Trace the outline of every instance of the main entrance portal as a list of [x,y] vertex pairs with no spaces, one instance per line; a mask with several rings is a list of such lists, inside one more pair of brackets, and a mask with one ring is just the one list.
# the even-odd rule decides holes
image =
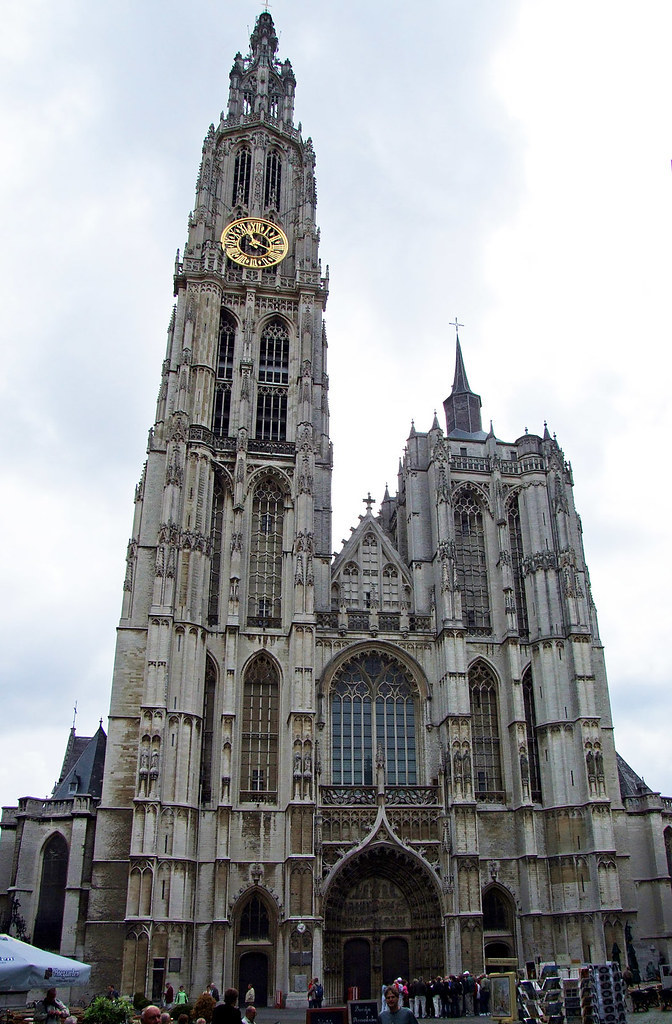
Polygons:
[[357,987],[359,998],[379,998],[383,983],[389,983],[397,977],[430,977],[445,969],[445,948],[439,895],[432,877],[419,861],[400,849],[381,843],[371,847],[344,865],[332,882],[325,897],[325,987],[328,1000],[347,1000],[349,988]]

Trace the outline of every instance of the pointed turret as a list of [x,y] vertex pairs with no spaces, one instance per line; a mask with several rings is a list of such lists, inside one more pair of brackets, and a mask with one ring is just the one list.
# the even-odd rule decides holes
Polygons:
[[470,436],[482,439],[486,436],[482,429],[481,418],[481,401],[480,396],[474,393],[469,386],[458,336],[456,342],[456,358],[454,379],[451,394],[443,403],[446,417],[447,431],[448,436],[466,437]]
[[272,59],[278,48],[278,38],[276,34],[272,17],[269,12],[265,11],[260,14],[250,37],[250,49],[252,57],[255,61],[263,61],[267,63]]

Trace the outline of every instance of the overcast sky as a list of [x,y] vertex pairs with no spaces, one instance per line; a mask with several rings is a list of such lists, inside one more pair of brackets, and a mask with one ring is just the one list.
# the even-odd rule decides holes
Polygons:
[[[672,279],[671,3],[606,0],[339,0],[272,0],[281,58],[290,57],[297,79],[296,119],[316,144],[322,267],[330,266],[331,293],[327,310],[334,473],[334,549],[356,523],[368,490],[379,503],[387,482],[394,493],[398,462],[411,426],[426,432],[452,384],[456,315],[470,384],[483,398],[483,418],[505,442],[547,424],[570,460],[609,675],[617,748],[652,788],[672,796],[670,649],[670,474],[663,464],[670,413],[670,283]],[[2,363],[2,556],[0,803],[49,793],[57,777],[77,701],[77,732],[90,735],[106,716],[133,498],[154,413],[171,307],[174,252],[184,244],[203,138],[227,102],[229,69],[237,49],[244,53],[261,4],[248,0],[122,0],[105,4],[86,0],[1,0],[0,70]]]

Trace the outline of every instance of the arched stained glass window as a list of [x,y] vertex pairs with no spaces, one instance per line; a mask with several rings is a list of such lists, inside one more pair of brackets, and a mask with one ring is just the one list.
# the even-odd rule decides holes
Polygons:
[[532,674],[529,666],[523,675],[522,683],[526,728],[529,765],[530,794],[533,801],[540,802],[542,797],[541,791],[540,764],[537,737],[537,733]]
[[368,652],[352,659],[338,673],[332,685],[331,705],[332,723],[332,782],[337,785],[372,785],[374,778],[374,762],[378,748],[384,753],[387,783],[391,785],[417,785],[417,769],[415,715],[417,689],[407,669],[386,653]]
[[470,698],[471,702],[474,785],[476,799],[494,801],[503,800],[498,711],[497,686],[494,674],[484,663],[478,662],[469,670]]
[[251,153],[248,148],[244,147],[238,151],[235,159],[234,168],[234,176],[232,200],[232,206],[249,204],[250,183],[251,175]]
[[518,630],[521,636],[527,637],[529,633],[525,588],[522,568],[523,556],[523,548],[518,495],[516,495],[509,503],[507,512],[514,593]]
[[284,498],[279,486],[273,479],[265,479],[259,483],[255,490],[252,505],[252,519],[250,543],[250,567],[248,585],[248,625],[279,626],[281,622],[282,564],[282,550],[284,515]]
[[480,498],[474,488],[466,487],[459,492],[454,505],[454,516],[456,555],[456,572],[458,587],[462,593],[462,612],[467,631],[490,631],[490,611],[483,514]]
[[269,919],[267,910],[262,900],[256,896],[252,896],[243,908],[240,921],[240,939],[269,939]]
[[277,802],[279,688],[278,674],[274,663],[267,655],[262,654],[255,658],[245,674],[242,716],[241,802]]

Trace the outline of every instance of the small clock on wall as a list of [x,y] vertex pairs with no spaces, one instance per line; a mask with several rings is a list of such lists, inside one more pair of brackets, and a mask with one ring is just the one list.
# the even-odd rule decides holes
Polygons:
[[264,268],[278,264],[286,257],[288,250],[288,240],[281,228],[266,219],[245,217],[234,221],[225,228],[221,236],[221,244],[226,255],[234,262],[244,267],[253,268]]

